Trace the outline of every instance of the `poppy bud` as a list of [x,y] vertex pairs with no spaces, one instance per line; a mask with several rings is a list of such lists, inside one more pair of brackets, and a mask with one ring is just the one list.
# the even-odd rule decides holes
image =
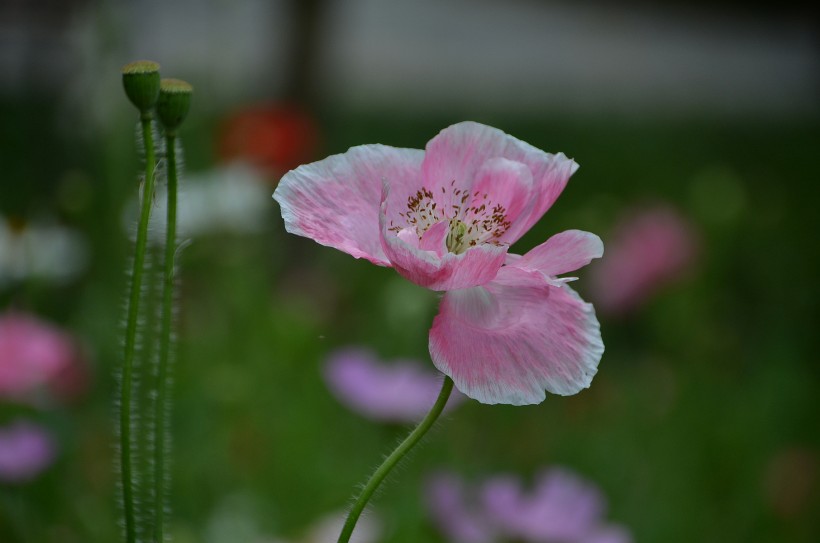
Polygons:
[[150,111],[156,103],[160,92],[160,83],[159,64],[155,62],[142,60],[129,63],[122,68],[123,80],[123,84],[126,94],[131,102],[144,114]]
[[176,130],[186,117],[189,110],[193,88],[189,83],[178,79],[162,79],[160,87],[159,98],[157,104],[157,114],[160,121],[168,132],[172,132]]

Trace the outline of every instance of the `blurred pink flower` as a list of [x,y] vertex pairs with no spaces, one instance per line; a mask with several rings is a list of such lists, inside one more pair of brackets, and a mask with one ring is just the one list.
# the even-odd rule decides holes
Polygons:
[[559,233],[523,256],[508,253],[508,247],[532,227],[555,201],[578,166],[562,154],[550,155],[496,129],[468,121],[448,127],[430,141],[424,151],[366,144],[286,173],[275,192],[288,231],[394,270],[414,283],[433,290],[446,291],[430,333],[429,348],[434,365],[453,380],[460,391],[484,403],[533,404],[544,400],[546,391],[567,396],[589,386],[603,352],[599,326],[591,305],[585,303],[557,276],[578,269],[601,255],[604,247],[596,235],[575,230]]
[[693,264],[697,251],[697,243],[694,226],[682,215],[670,207],[658,206],[640,211],[622,219],[615,227],[605,257],[591,268],[590,296],[600,311],[615,315],[627,313],[637,308],[664,286],[678,280]]
[[[324,376],[329,388],[339,400],[354,411],[373,419],[392,422],[417,422],[422,419],[434,403],[441,387],[441,376],[425,369],[421,363],[408,360],[396,360],[387,365],[379,362],[373,352],[363,349],[349,348],[334,352],[328,359],[324,368]],[[457,392],[448,400],[447,410],[463,401],[464,396]]]
[[[478,491],[470,491],[460,479],[450,474],[439,474],[430,479],[427,488],[428,509],[442,532],[456,543],[488,543],[502,541],[522,541],[528,543],[629,543],[633,540],[625,528],[604,523],[605,500],[597,488],[564,468],[552,468],[539,474],[531,492],[526,492],[518,478],[511,476],[498,476],[485,481]],[[480,499],[470,501],[467,496],[480,495]]]
[[0,398],[29,404],[37,402],[41,392],[46,391],[62,399],[70,399],[84,390],[88,380],[87,370],[80,357],[77,346],[71,337],[53,326],[23,313],[9,312],[0,316]]
[[27,421],[19,420],[5,427],[0,427],[0,481],[6,482],[17,483],[30,481],[49,466],[53,461],[56,455],[56,446],[49,433],[39,426]]

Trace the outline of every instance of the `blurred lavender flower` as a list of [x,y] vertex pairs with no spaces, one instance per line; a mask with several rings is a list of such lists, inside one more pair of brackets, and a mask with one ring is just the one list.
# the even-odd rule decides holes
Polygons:
[[23,280],[32,277],[59,282],[65,282],[77,276],[85,267],[87,260],[87,246],[85,240],[76,232],[54,224],[32,224],[17,220],[10,220],[0,215],[0,287],[7,283]]
[[[503,476],[492,478],[483,485],[482,499],[487,515],[500,530],[509,537],[535,543],[558,541],[576,542],[599,541],[592,538],[604,533],[601,523],[606,508],[605,499],[597,487],[564,468],[553,468],[540,473],[531,492],[525,492],[519,479],[512,476]],[[600,539],[600,541],[621,541],[620,539]]]
[[84,387],[84,382],[87,378],[79,357],[77,346],[71,337],[58,329],[31,316],[11,311],[0,315],[0,398],[28,404],[36,404],[40,402],[42,392],[46,391],[61,397],[72,396]]
[[48,432],[36,424],[22,420],[18,420],[5,427],[0,427],[0,481],[11,483],[20,483],[32,480],[52,463],[56,455],[56,445]]
[[[433,404],[441,388],[442,376],[427,370],[418,362],[407,360],[397,360],[388,365],[381,363],[371,351],[355,348],[346,348],[332,353],[325,363],[324,375],[327,385],[338,400],[354,411],[375,420],[403,423],[417,422],[422,419]],[[446,407],[451,408],[462,402],[465,396],[455,390]]]
[[590,297],[599,311],[615,315],[625,314],[637,308],[664,286],[679,279],[694,262],[697,251],[697,243],[694,226],[684,216],[668,206],[658,206],[642,210],[620,220],[607,242],[607,250],[600,262],[593,264],[591,271]]
[[[628,531],[620,527],[603,523],[605,500],[597,488],[564,468],[553,468],[540,473],[531,492],[525,492],[520,479],[512,476],[496,476],[484,482],[478,492],[466,490],[463,482],[452,474],[438,474],[427,484],[427,499],[430,512],[441,531],[456,543],[489,543],[501,541],[521,541],[529,543],[630,543],[632,539]],[[471,503],[465,496],[480,494],[480,500]]]
[[491,543],[498,540],[496,532],[489,522],[479,504],[467,500],[468,493],[463,481],[455,475],[441,472],[431,477],[427,480],[425,492],[428,510],[434,521],[444,535],[451,539],[453,543]]
[[609,525],[597,529],[580,540],[580,543],[632,543],[633,539],[631,534],[625,527],[613,525]]

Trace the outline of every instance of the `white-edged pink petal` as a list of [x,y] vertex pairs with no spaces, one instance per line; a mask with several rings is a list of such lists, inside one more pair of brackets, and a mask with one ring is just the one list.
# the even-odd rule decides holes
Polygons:
[[568,230],[552,236],[545,242],[534,248],[518,259],[507,259],[507,264],[524,269],[538,270],[546,276],[551,277],[576,270],[589,264],[592,259],[599,258],[603,255],[604,248],[601,239],[595,234],[578,230]]
[[508,266],[514,266],[522,257],[522,255],[517,254],[508,252],[505,259],[505,265]]
[[[467,288],[487,283],[494,278],[504,262],[507,246],[484,244],[477,245],[460,254],[448,252],[441,253],[434,250],[426,250],[418,245],[408,241],[391,230],[387,217],[387,209],[391,207],[392,198],[391,193],[392,188],[385,185],[380,217],[383,249],[391,265],[404,277],[420,286],[434,290],[442,291]],[[434,239],[440,237],[446,224],[439,223],[429,228],[436,228],[433,235]],[[428,240],[431,246],[433,240]]]
[[446,239],[449,232],[449,223],[446,221],[441,221],[429,227],[423,234],[419,242],[419,248],[428,251],[432,251],[440,257],[447,253]]
[[492,209],[497,205],[503,207],[503,213],[505,222],[513,223],[525,211],[529,210],[533,206],[532,190],[533,184],[532,175],[526,164],[503,158],[493,158],[486,161],[478,171],[471,192],[470,207],[474,210],[468,214],[465,221],[469,224],[472,217],[482,218],[488,216],[492,216]]
[[539,162],[528,164],[533,171],[533,204],[521,214],[502,238],[502,240],[511,243],[517,240],[536,224],[557,199],[566,186],[570,178],[577,170],[579,166],[574,160],[567,158],[562,152],[554,155],[549,154],[550,160],[546,165]]
[[404,228],[395,234],[399,239],[408,245],[417,249],[420,248],[420,241],[415,229],[413,228]]
[[282,178],[273,196],[280,205],[287,232],[310,238],[321,244],[341,250],[357,258],[363,258],[382,266],[391,266],[380,244],[379,215],[383,181],[398,186],[420,185],[423,151],[378,145],[363,145],[349,149],[346,153],[334,155],[320,161],[305,165],[289,172]]
[[432,359],[438,369],[453,379],[457,388],[466,395],[486,404],[502,403],[516,405],[536,404],[546,399],[545,391],[561,395],[572,395],[589,386],[604,350],[598,322],[591,304],[587,304],[568,286],[551,284],[538,273],[504,266],[496,279],[483,286],[447,292],[442,299],[439,313],[435,318],[430,332],[429,347]]
[[454,180],[457,186],[473,191],[480,170],[488,160],[501,158],[524,164],[530,169],[532,182],[532,201],[520,214],[500,240],[513,243],[535,224],[554,202],[563,190],[569,178],[577,170],[578,165],[562,153],[552,154],[540,150],[498,129],[473,122],[462,122],[446,128],[428,142],[422,166],[424,184],[437,195],[441,187],[447,187]]
[[503,263],[507,247],[486,244],[474,247],[461,254],[447,253],[440,257],[433,252],[415,248],[395,236],[387,235],[385,239],[385,251],[388,255],[392,266],[405,278],[420,286],[437,291],[446,291],[468,288],[486,283],[492,280]]

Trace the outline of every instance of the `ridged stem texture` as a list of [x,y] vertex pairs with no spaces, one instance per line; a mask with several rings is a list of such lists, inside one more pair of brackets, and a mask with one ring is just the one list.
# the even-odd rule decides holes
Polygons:
[[138,225],[127,314],[120,396],[120,464],[126,543],[136,543],[137,538],[134,488],[133,487],[132,437],[131,433],[132,413],[132,389],[137,330],[149,221],[154,191],[155,157],[152,128],[152,114],[142,112],[141,119],[142,134],[145,154],[145,172],[139,221]]
[[171,363],[174,308],[176,238],[177,189],[178,185],[176,149],[176,138],[174,132],[167,132],[166,138],[167,182],[167,211],[163,285],[160,348],[157,372],[157,395],[155,409],[155,455],[154,468],[155,500],[154,541],[160,543],[164,541],[166,481],[165,465],[167,425],[166,416],[168,409],[169,367]]
[[433,425],[443,410],[452,391],[453,383],[451,378],[445,377],[439,396],[431,409],[425,417],[418,425],[385,460],[377,469],[368,481],[349,512],[341,533],[338,539],[338,543],[348,543],[358,520],[361,514],[374,493],[386,476],[421,439]]

